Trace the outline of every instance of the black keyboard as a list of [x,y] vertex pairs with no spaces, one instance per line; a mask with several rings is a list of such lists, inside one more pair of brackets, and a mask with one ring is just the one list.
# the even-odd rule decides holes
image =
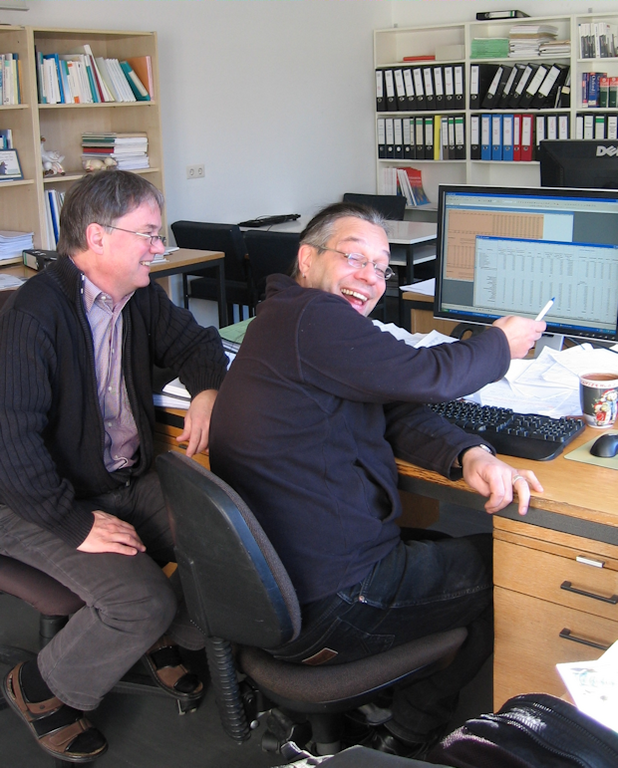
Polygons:
[[293,221],[300,218],[300,214],[283,214],[281,215],[275,215],[259,217],[251,220],[244,221],[239,223],[238,226],[256,228],[282,223],[289,221]]
[[516,413],[510,409],[491,406],[483,406],[463,400],[456,400],[444,403],[429,405],[431,409],[445,417],[448,421],[458,426],[468,433],[474,434],[486,440],[501,454],[536,460],[552,459],[586,427],[583,418],[553,418],[541,415]]

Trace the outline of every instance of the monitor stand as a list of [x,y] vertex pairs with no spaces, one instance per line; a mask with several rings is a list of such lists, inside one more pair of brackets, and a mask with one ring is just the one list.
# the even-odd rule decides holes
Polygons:
[[536,342],[534,356],[535,358],[539,356],[545,347],[559,351],[562,349],[564,340],[564,335],[558,334],[545,334]]

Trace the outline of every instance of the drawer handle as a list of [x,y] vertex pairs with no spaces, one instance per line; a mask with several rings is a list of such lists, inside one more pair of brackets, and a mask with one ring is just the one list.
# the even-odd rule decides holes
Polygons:
[[618,595],[613,595],[610,597],[606,597],[582,590],[573,587],[571,581],[564,581],[561,585],[561,589],[583,596],[609,603],[614,605],[618,604]]
[[567,628],[562,629],[558,635],[562,638],[591,647],[605,651],[609,649],[610,645],[603,645],[599,643],[581,638],[571,634],[571,631]]

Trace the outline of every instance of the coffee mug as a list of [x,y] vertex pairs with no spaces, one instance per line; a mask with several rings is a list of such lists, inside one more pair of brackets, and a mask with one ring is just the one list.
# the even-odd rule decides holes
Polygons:
[[608,372],[593,372],[580,375],[580,402],[585,421],[590,426],[598,428],[607,428],[613,426],[618,412],[618,373]]

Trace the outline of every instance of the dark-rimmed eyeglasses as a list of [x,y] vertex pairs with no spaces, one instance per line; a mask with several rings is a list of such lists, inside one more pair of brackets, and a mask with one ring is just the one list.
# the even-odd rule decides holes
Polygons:
[[362,269],[368,264],[372,265],[375,273],[378,277],[384,280],[390,279],[395,273],[389,266],[383,267],[367,258],[363,255],[358,253],[348,253],[340,251],[336,249],[320,247],[322,246],[312,246],[323,252],[330,251],[341,254],[347,260],[349,265],[354,269]]
[[139,236],[150,240],[150,246],[153,247],[159,244],[166,245],[166,237],[161,235],[152,235],[135,231],[129,230],[115,226],[109,225],[101,225],[108,229],[113,229],[125,232]]

